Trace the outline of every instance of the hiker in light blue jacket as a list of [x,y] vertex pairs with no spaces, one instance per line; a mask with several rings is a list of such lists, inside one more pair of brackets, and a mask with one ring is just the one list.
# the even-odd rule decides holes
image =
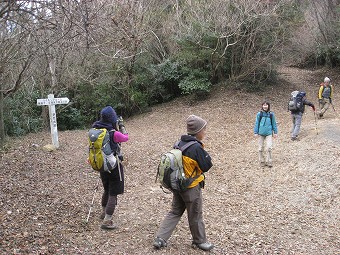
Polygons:
[[[259,145],[259,159],[261,166],[265,166],[272,167],[272,146],[273,148],[272,136],[276,137],[278,132],[274,113],[270,111],[270,103],[266,101],[262,103],[262,110],[257,113],[254,128],[254,134],[259,137],[258,143]],[[266,152],[266,161],[264,156],[264,152]]]

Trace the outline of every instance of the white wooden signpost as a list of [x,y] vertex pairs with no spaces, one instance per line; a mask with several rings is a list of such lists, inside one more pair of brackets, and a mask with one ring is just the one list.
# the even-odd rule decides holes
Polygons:
[[53,145],[57,148],[59,147],[58,137],[57,124],[57,120],[55,106],[57,104],[67,104],[69,103],[69,99],[67,97],[59,98],[54,98],[54,96],[53,94],[49,94],[47,99],[37,99],[37,105],[41,105],[40,106],[44,105],[48,105],[49,109],[50,125],[52,140]]

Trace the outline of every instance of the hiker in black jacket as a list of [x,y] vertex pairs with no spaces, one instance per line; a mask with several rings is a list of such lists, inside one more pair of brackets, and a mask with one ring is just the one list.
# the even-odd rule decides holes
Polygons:
[[117,166],[115,168],[111,173],[104,171],[100,171],[100,177],[102,181],[104,192],[103,192],[101,200],[103,211],[100,217],[103,221],[100,228],[107,230],[111,230],[116,228],[116,225],[113,220],[113,214],[115,210],[117,203],[117,196],[124,193],[124,171],[122,162],[122,157],[119,157],[120,153],[120,148],[119,143],[123,142],[127,142],[129,138],[128,134],[125,129],[124,125],[120,122],[116,113],[114,109],[110,106],[106,106],[101,110],[100,119],[94,123],[93,123],[92,127],[97,128],[105,128],[109,131],[115,130],[114,132],[110,132],[110,146],[117,156],[118,160]]
[[207,122],[198,116],[190,115],[187,119],[187,135],[182,135],[179,146],[181,147],[188,142],[193,141],[198,141],[182,152],[182,156],[185,175],[188,177],[192,177],[195,179],[188,187],[188,189],[182,192],[173,191],[173,197],[171,209],[162,222],[156,235],[153,245],[156,249],[159,249],[167,246],[167,242],[186,209],[187,211],[190,231],[193,239],[192,247],[207,251],[213,249],[213,244],[209,243],[206,236],[205,227],[203,220],[202,199],[202,189],[204,185],[204,172],[207,172],[212,166],[211,158],[204,148],[202,141],[205,136]]

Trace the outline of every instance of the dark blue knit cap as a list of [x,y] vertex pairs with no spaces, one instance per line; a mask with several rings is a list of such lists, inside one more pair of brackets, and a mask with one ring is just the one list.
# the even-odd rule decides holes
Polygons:
[[114,109],[110,106],[108,106],[104,107],[101,111],[101,119],[103,122],[110,123],[116,123],[117,119],[117,115]]

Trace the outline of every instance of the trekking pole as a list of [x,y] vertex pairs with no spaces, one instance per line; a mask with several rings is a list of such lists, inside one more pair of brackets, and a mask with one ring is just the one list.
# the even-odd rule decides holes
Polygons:
[[120,159],[118,154],[122,155],[121,154],[121,144],[117,144],[119,149],[118,151],[120,152],[116,154],[117,164],[119,175],[120,181],[122,181],[122,177],[120,165]]
[[120,181],[122,181],[122,178],[120,164],[120,160],[118,155],[116,155],[117,162],[119,175]]
[[315,119],[314,117],[315,121],[315,128],[318,136],[317,120],[317,119],[315,111],[314,110],[314,115]]
[[87,216],[86,223],[88,223],[89,219],[92,209],[94,201],[95,195],[99,187],[99,178],[96,185],[96,186],[94,190],[95,191],[93,195],[91,204],[90,205],[89,211]]
[[337,111],[336,111],[334,106],[332,102],[331,104],[334,111],[335,112],[337,113]]
[[339,115],[332,102],[331,104],[333,109],[336,115],[339,117]]

